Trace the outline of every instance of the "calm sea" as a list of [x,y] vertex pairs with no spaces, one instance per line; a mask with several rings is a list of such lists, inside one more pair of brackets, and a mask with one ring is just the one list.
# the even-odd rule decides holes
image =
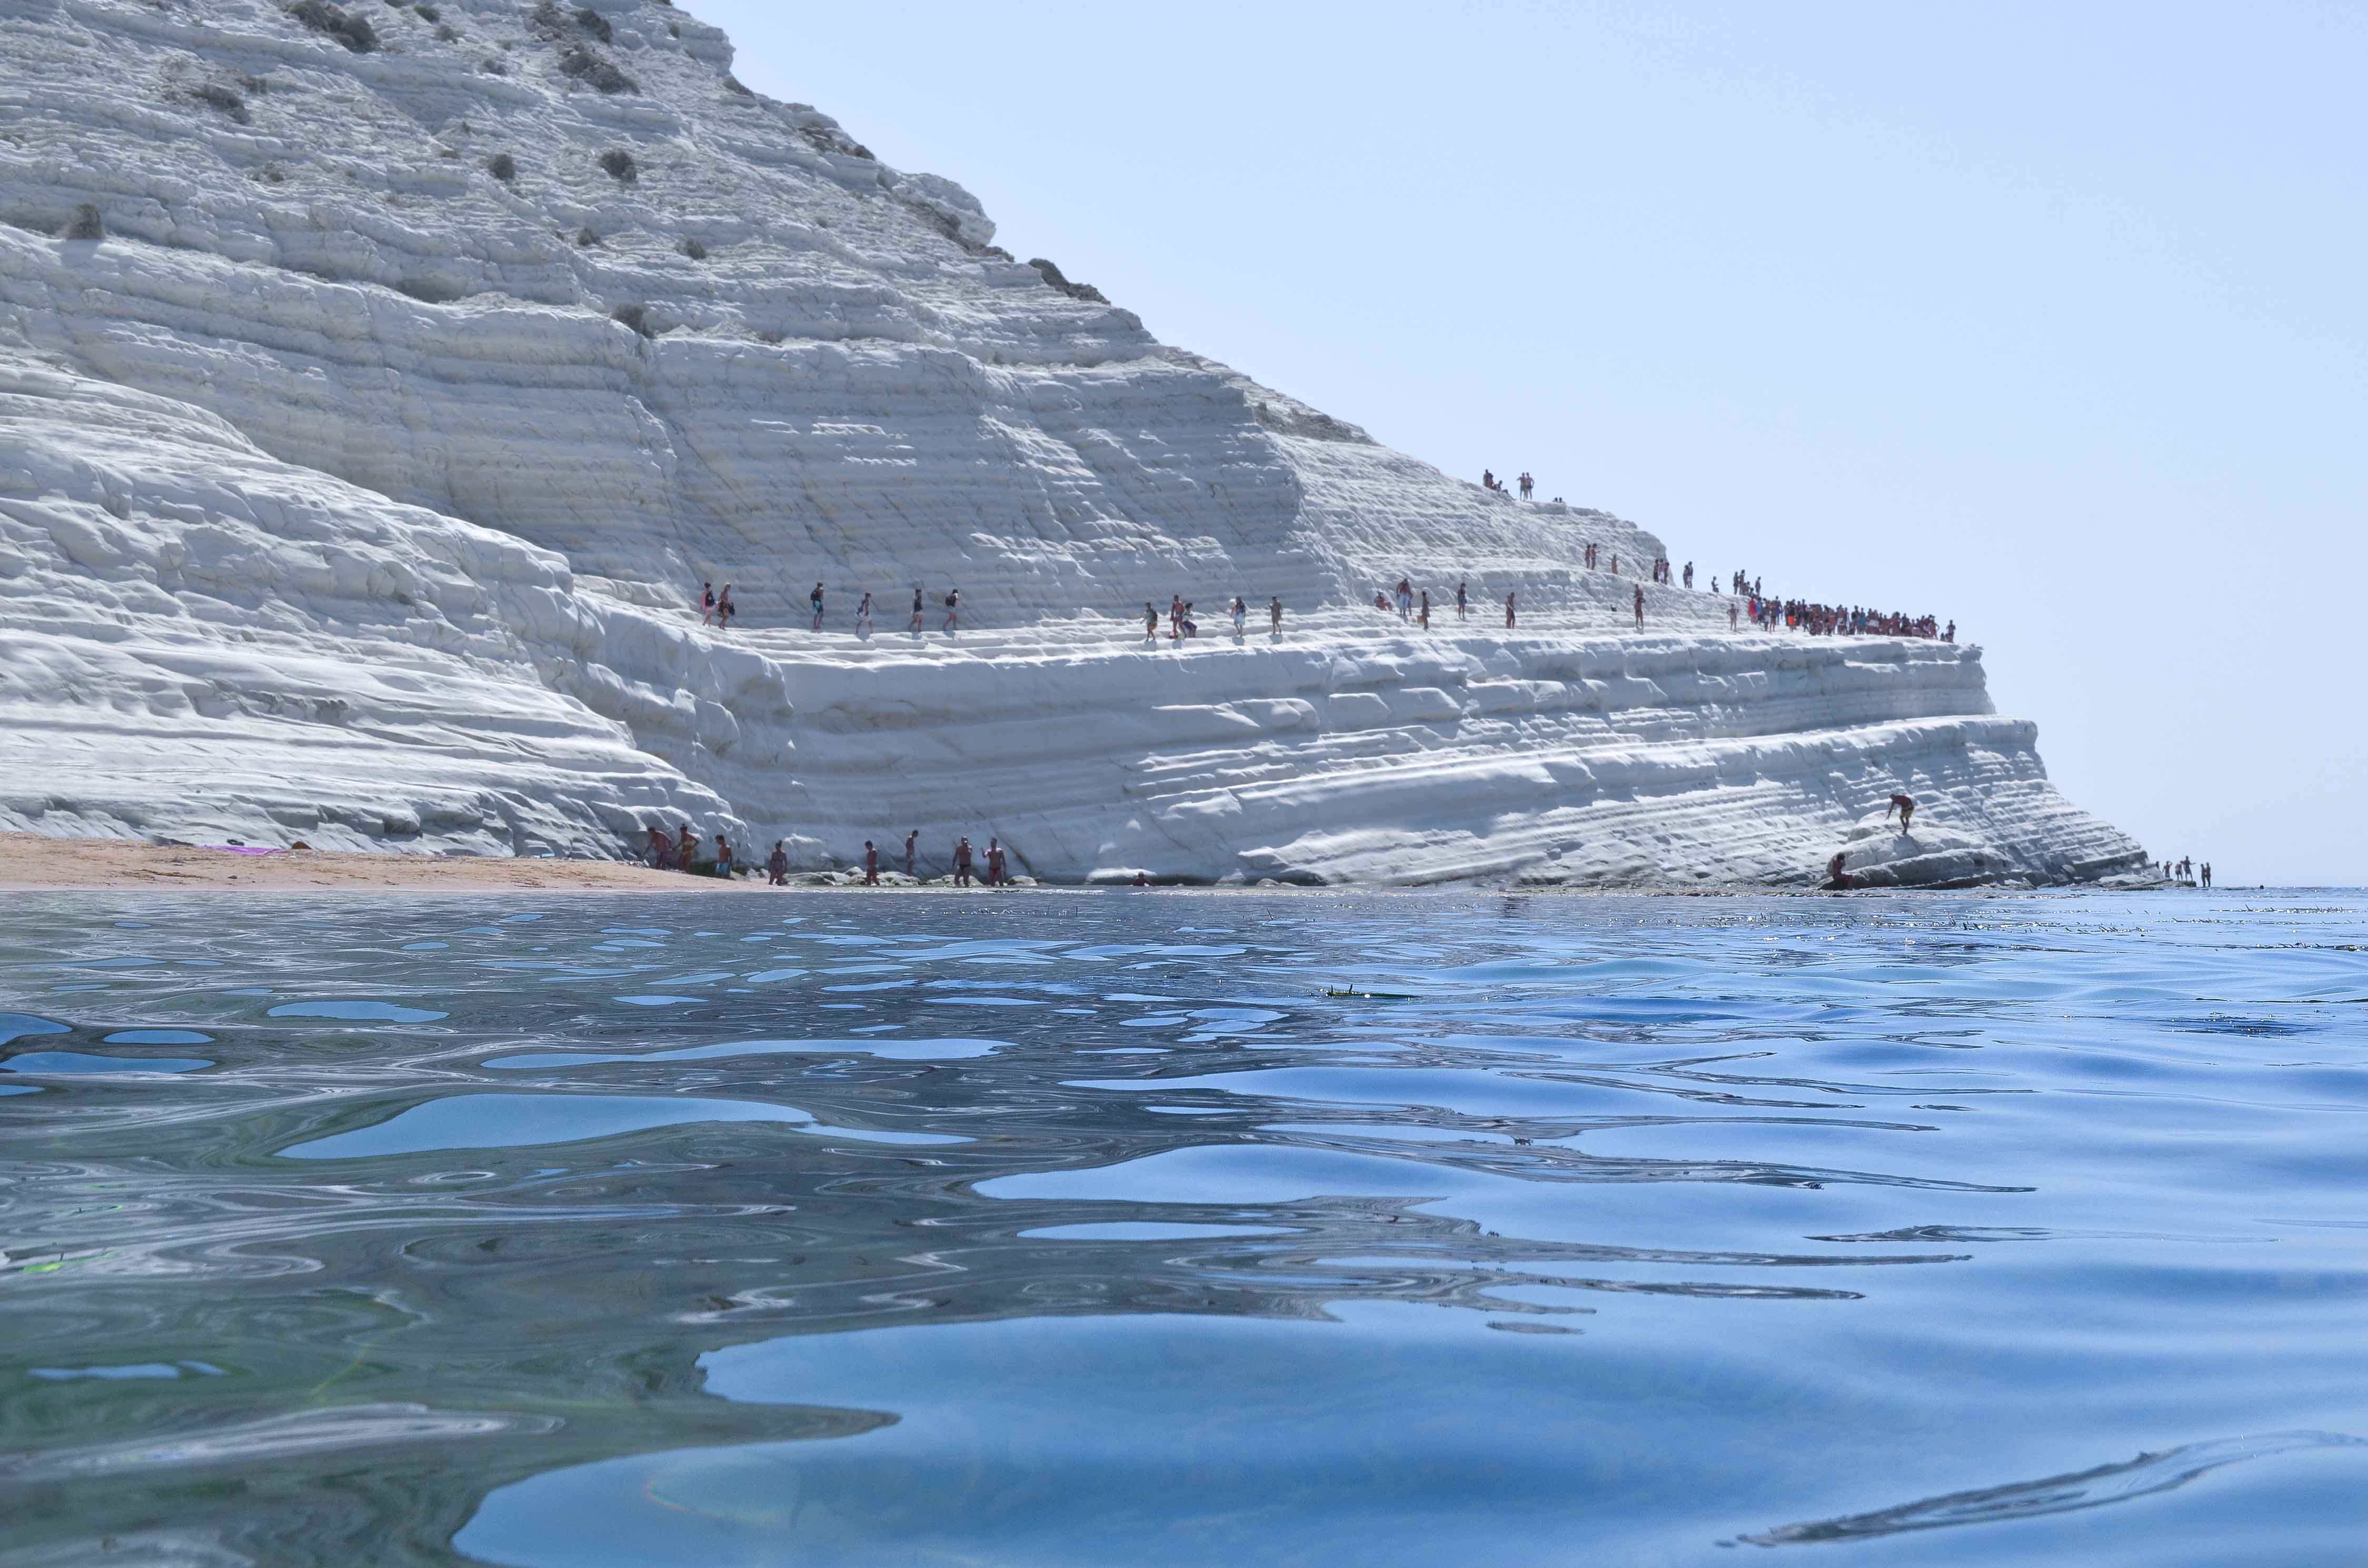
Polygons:
[[743,1565],[1701,1564],[1771,1552],[1836,1563],[2352,1564],[2368,1548],[2368,896],[2312,892],[1816,899],[1160,892],[881,895],[837,892],[598,899],[15,896],[0,922],[0,1564],[495,1563],[527,1568],[738,1568]]

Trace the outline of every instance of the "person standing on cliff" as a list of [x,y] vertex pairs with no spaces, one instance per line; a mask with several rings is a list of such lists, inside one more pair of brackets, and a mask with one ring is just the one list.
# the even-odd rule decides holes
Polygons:
[[1459,621],[1468,618],[1469,609],[1465,581],[1460,580],[1456,594],[1456,604]]
[[1731,632],[1737,629],[1738,605],[1731,599],[1726,610],[1729,616]]
[[825,597],[824,584],[818,581],[810,594],[810,606],[812,613],[812,630],[818,631],[823,629]]
[[1690,561],[1683,569],[1683,585],[1690,590],[1693,587],[1694,574],[1694,564]]
[[1506,626],[1508,630],[1515,628],[1517,616],[1516,609],[1516,592],[1508,591],[1505,602]]
[[1270,599],[1269,611],[1271,637],[1279,642],[1281,631],[1283,612],[1279,595]]
[[1638,585],[1634,590],[1634,610],[1635,626],[1640,630],[1644,623],[1645,599],[1642,585]]
[[914,587],[909,631],[912,635],[921,635],[924,631],[923,619],[924,614],[924,597],[920,586]]
[[1524,471],[1519,477],[1520,498],[1526,502],[1533,498],[1533,478],[1528,472]]
[[1231,617],[1235,637],[1237,643],[1243,640],[1246,631],[1247,605],[1243,597],[1237,595],[1231,605]]
[[866,590],[860,600],[855,616],[855,631],[860,639],[868,641],[872,631],[873,600],[871,593]]
[[1145,601],[1144,608],[1145,619],[1144,639],[1147,644],[1156,645],[1157,638],[1158,613],[1151,601]]
[[1430,616],[1430,603],[1427,588],[1421,591],[1418,617],[1420,628],[1426,631],[1429,629]]
[[1413,608],[1413,592],[1409,579],[1402,577],[1395,589],[1397,607],[1402,621],[1410,620]]

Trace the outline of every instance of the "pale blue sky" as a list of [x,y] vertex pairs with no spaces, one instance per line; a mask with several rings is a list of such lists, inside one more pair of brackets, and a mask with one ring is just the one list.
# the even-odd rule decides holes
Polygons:
[[1873,6],[1318,4],[784,6],[778,0],[687,0],[734,36],[749,85],[824,108],[890,164],[951,176],[978,195],[1018,256],[1047,256],[1138,313],[1160,338],[1213,356],[1460,475],[1531,470],[1545,493],[1633,517],[1708,573],[1756,570],[1771,590],[1941,614],[1983,645],[2000,711],[2033,718],[2057,783],[2160,854],[2213,859],[2223,882],[2368,881],[2368,710],[2354,651],[2368,580],[2368,10],[2330,5]]

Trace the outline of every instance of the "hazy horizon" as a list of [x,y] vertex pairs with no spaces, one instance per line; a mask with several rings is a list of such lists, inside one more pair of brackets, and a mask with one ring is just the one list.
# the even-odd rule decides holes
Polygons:
[[2368,882],[2368,832],[2341,810],[2368,780],[2368,745],[2340,711],[2349,587],[2368,581],[2359,516],[2368,472],[2358,434],[2368,322],[2357,285],[2368,19],[2300,6],[2249,14],[2010,7],[1975,17],[1834,7],[1805,16],[1719,8],[1668,16],[1592,6],[1198,8],[1189,23],[1055,3],[1013,16],[928,3],[906,8],[892,51],[869,17],[724,0],[686,7],[731,33],[750,86],[829,112],[891,165],[950,176],[977,194],[1017,256],[1045,256],[1138,313],[1160,339],[1212,356],[1463,478],[1532,472],[1541,494],[1618,512],[1657,532],[1702,581],[1748,568],[1774,593],[1937,615],[1983,647],[1998,710],[2036,721],[2049,771],[2072,800],[2134,833],[2156,858],[2209,859],[2222,882],[2331,886]]

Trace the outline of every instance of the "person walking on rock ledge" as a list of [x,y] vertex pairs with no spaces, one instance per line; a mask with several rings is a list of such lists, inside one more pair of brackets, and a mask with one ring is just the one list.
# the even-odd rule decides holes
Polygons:
[[1421,591],[1418,619],[1420,628],[1426,631],[1429,629],[1430,618],[1430,603],[1427,588]]
[[916,585],[913,592],[909,633],[918,636],[924,633],[924,596],[921,588]]
[[1459,620],[1468,619],[1469,609],[1465,581],[1460,580],[1456,593],[1456,608]]
[[1278,642],[1281,632],[1283,610],[1278,595],[1270,600],[1269,610],[1271,637]]
[[1515,628],[1517,617],[1516,603],[1516,592],[1508,591],[1505,603],[1506,626],[1508,630]]
[[726,583],[716,599],[715,611],[718,628],[727,632],[732,619],[736,613],[736,607],[732,598],[732,584]]
[[1891,798],[1884,821],[1887,824],[1895,812],[1898,817],[1901,833],[1907,835],[1917,804],[1911,797],[1896,792]]
[[1644,623],[1645,599],[1642,585],[1638,585],[1634,591],[1634,621],[1636,628],[1641,630]]
[[789,867],[789,860],[783,840],[777,840],[766,863],[769,886],[785,886]]
[[1237,595],[1232,604],[1230,612],[1235,638],[1237,643],[1244,639],[1246,629],[1247,606],[1244,598]]
[[812,630],[819,631],[823,629],[825,598],[824,584],[818,581],[810,594],[810,604],[812,614]]
[[952,856],[953,868],[952,874],[955,886],[965,887],[971,885],[973,854],[969,839],[964,835],[959,838]]
[[942,629],[949,632],[958,632],[960,605],[959,589],[950,589],[944,601],[946,614]]
[[1147,643],[1156,647],[1157,638],[1158,614],[1152,601],[1145,601],[1144,608],[1145,619],[1144,639]]
[[702,624],[710,624],[712,619],[716,598],[712,582],[705,582],[702,585],[700,603],[702,617]]
[[855,617],[855,631],[859,638],[868,641],[872,631],[873,602],[871,592],[866,591],[860,599]]

